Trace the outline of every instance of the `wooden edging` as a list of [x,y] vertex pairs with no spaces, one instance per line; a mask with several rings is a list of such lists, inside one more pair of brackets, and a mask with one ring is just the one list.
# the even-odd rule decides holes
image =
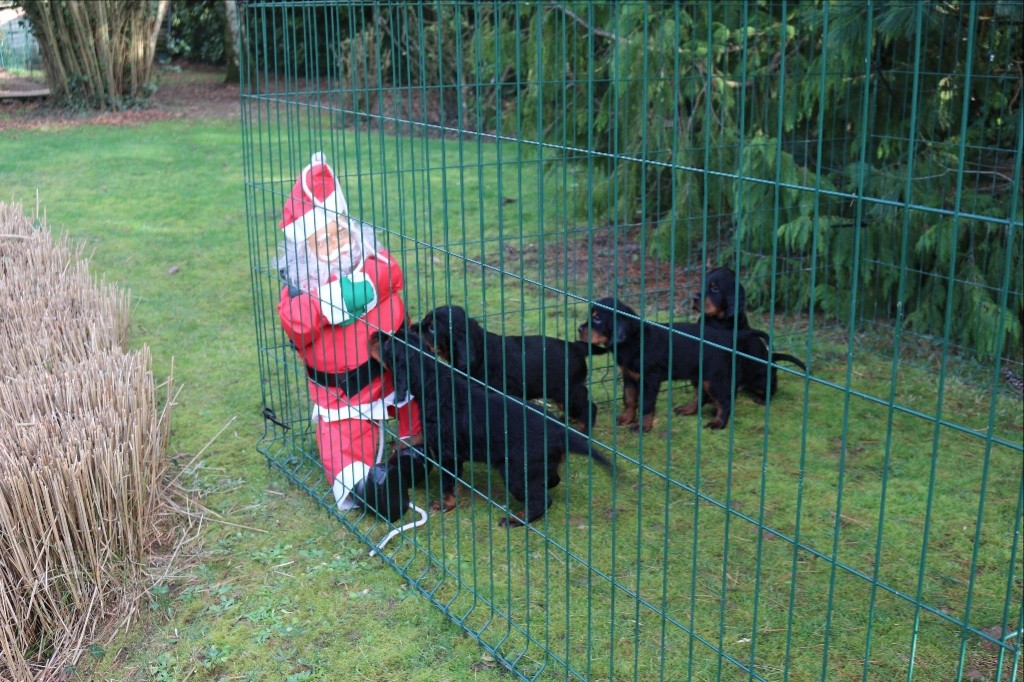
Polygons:
[[0,90],[0,99],[27,99],[32,98],[47,97],[50,95],[50,91],[47,87],[43,89],[20,91],[6,91]]

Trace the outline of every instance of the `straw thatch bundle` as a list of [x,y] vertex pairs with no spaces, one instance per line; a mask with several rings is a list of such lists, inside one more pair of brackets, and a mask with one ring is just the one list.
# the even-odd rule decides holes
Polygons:
[[0,534],[0,678],[23,680],[51,678],[64,666],[74,663],[103,623],[125,623],[145,587],[145,558],[156,532],[169,412],[159,404],[148,349],[128,353],[122,348],[130,313],[128,295],[114,287],[93,283],[80,252],[72,252],[64,238],[55,241],[45,227],[37,229],[18,206],[0,205]]

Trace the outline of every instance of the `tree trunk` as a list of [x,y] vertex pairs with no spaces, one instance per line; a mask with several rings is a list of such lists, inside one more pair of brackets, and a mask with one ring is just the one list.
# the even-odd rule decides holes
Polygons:
[[240,83],[239,57],[240,47],[239,23],[236,0],[223,0],[223,6],[225,14],[224,50],[227,67],[225,83]]
[[103,109],[121,109],[145,99],[152,93],[153,63],[157,32],[171,0],[141,0],[136,2],[67,0],[24,0],[21,4],[38,43],[52,97],[58,104]]

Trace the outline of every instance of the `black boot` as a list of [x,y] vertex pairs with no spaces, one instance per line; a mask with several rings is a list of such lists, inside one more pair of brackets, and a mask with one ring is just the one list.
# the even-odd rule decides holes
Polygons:
[[352,492],[353,497],[362,505],[392,523],[400,519],[409,507],[410,498],[410,488],[422,482],[429,472],[429,463],[422,453],[410,447],[403,447],[393,454],[386,463],[379,463],[372,466],[364,479],[355,485]]
[[397,468],[400,472],[402,484],[406,486],[415,486],[421,484],[429,474],[430,464],[423,454],[412,447],[404,446],[397,450],[388,460],[388,465]]
[[392,523],[398,520],[409,507],[410,497],[410,481],[400,476],[398,466],[390,462],[373,465],[368,471],[364,479],[356,483],[352,491],[352,496],[359,504]]

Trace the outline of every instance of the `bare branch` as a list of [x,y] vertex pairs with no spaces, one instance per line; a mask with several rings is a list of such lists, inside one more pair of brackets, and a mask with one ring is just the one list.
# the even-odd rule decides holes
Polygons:
[[583,19],[567,8],[557,3],[552,3],[548,6],[560,11],[574,21],[582,26],[595,35],[616,42],[621,42],[624,40],[619,36],[594,27],[590,25]]

